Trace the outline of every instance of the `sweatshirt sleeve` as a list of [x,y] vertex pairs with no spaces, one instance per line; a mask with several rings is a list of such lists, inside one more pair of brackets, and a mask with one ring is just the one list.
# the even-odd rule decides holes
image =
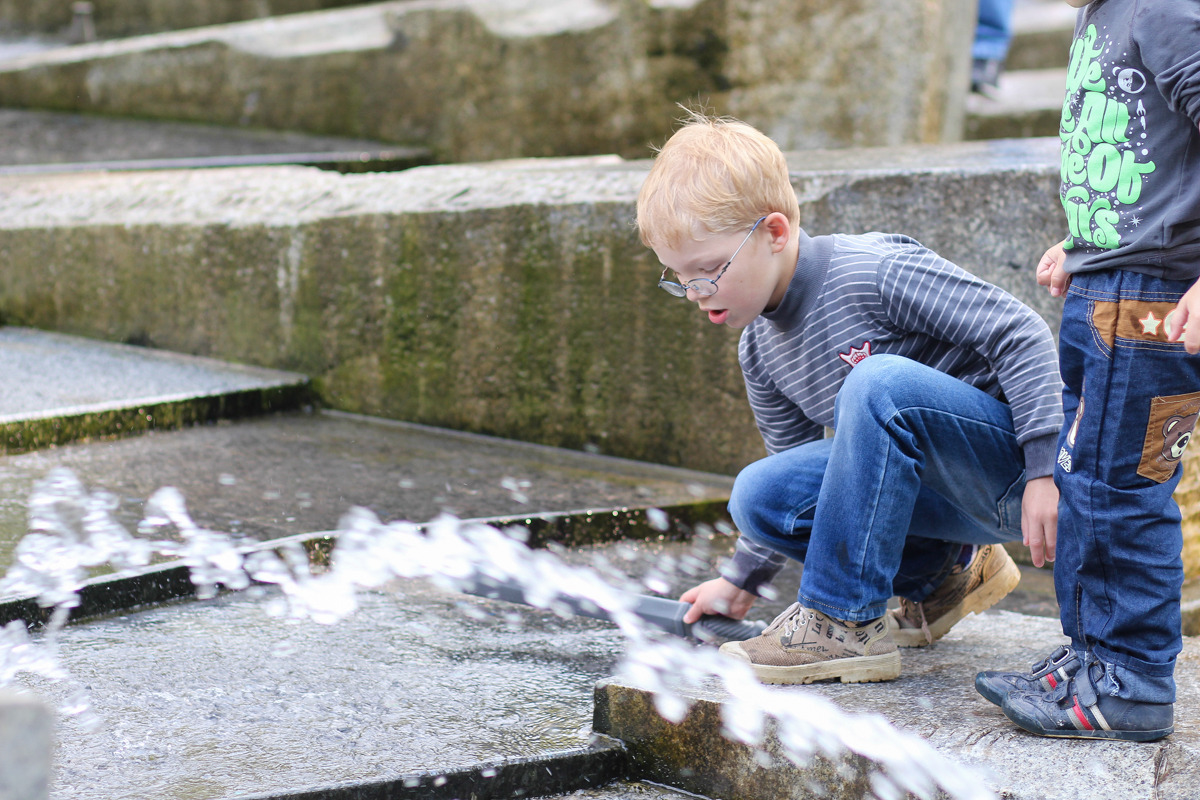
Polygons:
[[1146,2],[1133,17],[1132,36],[1138,44],[1141,57],[1146,66],[1156,75],[1156,84],[1171,110],[1188,117],[1194,123],[1200,123],[1200,5],[1193,2]]
[[880,270],[880,290],[889,320],[901,329],[916,331],[975,352],[988,363],[1013,413],[1015,432],[1024,451],[1027,478],[1044,477],[1053,473],[1057,438],[1062,425],[1061,391],[1062,387],[1055,344],[1048,326],[1037,313],[1007,292],[975,276],[925,248],[915,244],[885,260]]
[[720,570],[721,576],[736,586],[758,596],[762,587],[770,582],[786,565],[787,557],[755,543],[742,536],[736,543],[733,556]]

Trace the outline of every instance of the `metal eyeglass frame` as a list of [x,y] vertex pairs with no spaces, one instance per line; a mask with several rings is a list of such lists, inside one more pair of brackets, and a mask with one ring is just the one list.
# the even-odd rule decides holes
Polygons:
[[760,223],[766,219],[765,215],[759,218],[753,225],[743,241],[724,265],[717,276],[713,279],[699,278],[683,283],[666,280],[666,274],[669,268],[664,269],[658,282],[659,287],[673,296],[685,298],[689,289],[693,291],[699,296],[705,297],[714,295],[717,291],[717,282],[725,273],[738,253],[745,245]]

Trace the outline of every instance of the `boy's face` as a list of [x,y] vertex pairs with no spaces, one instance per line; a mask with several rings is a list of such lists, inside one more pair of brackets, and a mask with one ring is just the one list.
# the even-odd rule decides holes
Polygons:
[[665,279],[686,285],[693,280],[717,281],[715,293],[704,297],[693,290],[687,291],[686,299],[696,303],[713,324],[723,324],[736,329],[744,328],[769,306],[776,287],[761,263],[769,254],[766,229],[760,225],[752,233],[738,232],[711,235],[699,241],[686,239],[675,246],[660,245],[652,248],[666,270]]

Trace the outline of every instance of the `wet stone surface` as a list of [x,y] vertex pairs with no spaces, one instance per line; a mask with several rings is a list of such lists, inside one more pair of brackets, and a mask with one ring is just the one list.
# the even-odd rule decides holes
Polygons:
[[[590,738],[592,685],[611,673],[621,650],[620,636],[610,624],[587,619],[562,620],[546,612],[445,592],[422,582],[406,581],[385,592],[364,593],[359,611],[335,626],[287,622],[267,615],[273,597],[244,593],[201,602],[186,602],[70,627],[60,634],[62,662],[90,698],[96,729],[89,729],[88,716],[60,716],[52,797],[56,800],[109,800],[116,797],[215,798],[399,777],[427,770],[450,770],[484,762],[583,747]],[[55,706],[66,705],[75,686],[28,679],[24,683]]]
[[[591,737],[593,686],[616,672],[625,644],[614,624],[580,617],[567,619],[524,605],[487,600],[444,590],[426,581],[397,580],[383,590],[359,592],[359,609],[333,626],[274,618],[282,598],[273,591],[253,589],[207,601],[184,601],[68,626],[59,635],[59,653],[71,680],[56,683],[24,676],[18,683],[58,709],[57,754],[51,797],[55,800],[152,796],[167,800],[294,792],[316,787],[395,780],[421,771],[448,771],[515,758],[540,757],[585,746]],[[638,593],[657,589],[673,597],[729,554],[730,539],[719,535],[709,544],[662,541],[627,542],[558,552],[567,565],[595,567],[614,584]],[[601,800],[673,798],[674,792],[640,784],[623,784],[571,795]],[[65,714],[82,688],[91,708],[81,715]]]
[[95,411],[151,405],[183,398],[225,394],[262,388],[306,383],[305,375],[256,367],[18,327],[0,326],[0,368],[6,379],[0,391],[0,423],[69,416]]
[[13,546],[27,530],[26,504],[35,484],[56,466],[70,468],[90,491],[105,490],[117,497],[116,519],[132,532],[141,519],[146,498],[165,485],[180,489],[196,522],[205,527],[259,540],[332,529],[353,505],[368,508],[385,521],[425,522],[445,512],[470,518],[642,505],[666,505],[727,498],[732,479],[727,477],[354,416],[326,412],[288,414],[55,448],[16,456],[0,457],[0,564],[8,564]]

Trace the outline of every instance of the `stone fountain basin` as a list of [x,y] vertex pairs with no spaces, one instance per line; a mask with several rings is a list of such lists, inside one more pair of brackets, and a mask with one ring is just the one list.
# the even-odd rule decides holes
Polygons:
[[[108,800],[119,797],[191,798],[294,797],[318,790],[387,789],[392,797],[409,790],[448,788],[449,781],[513,782],[512,765],[533,759],[557,769],[556,762],[579,762],[562,768],[583,778],[602,770],[592,782],[601,785],[623,775],[620,748],[610,741],[591,746],[593,684],[612,673],[621,651],[620,635],[611,624],[584,618],[562,620],[548,612],[444,591],[424,581],[402,581],[382,591],[362,592],[359,611],[334,626],[280,619],[268,614],[280,599],[274,591],[250,590],[205,601],[182,601],[69,626],[60,632],[60,656],[73,682],[27,679],[22,683],[55,707],[65,707],[80,686],[92,701],[90,713],[59,717],[51,797],[57,800]],[[538,795],[556,787],[543,781]]]

